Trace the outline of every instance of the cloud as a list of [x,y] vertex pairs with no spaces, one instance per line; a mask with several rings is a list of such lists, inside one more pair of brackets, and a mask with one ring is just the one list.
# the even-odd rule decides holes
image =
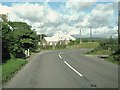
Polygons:
[[93,29],[93,33],[94,37],[105,37],[109,38],[110,36],[117,37],[117,31],[118,27],[116,26],[112,28],[106,27],[107,26],[104,27]]
[[11,8],[11,12],[8,13],[8,19],[11,21],[23,21],[27,23],[32,26],[32,29],[36,29],[37,33],[43,33],[47,34],[46,33],[48,34],[49,33],[45,30],[48,30],[45,28],[48,28],[54,25],[56,26],[59,25],[60,21],[60,14],[56,11],[52,10],[49,6],[37,4],[27,3],[17,3],[19,4],[14,4]]
[[37,22],[41,21],[42,18],[43,20],[44,12],[44,7],[39,5],[40,4],[31,4],[27,3],[23,4],[17,4],[12,7],[12,13],[9,14],[13,14],[18,15],[16,16],[25,20],[28,20],[33,22]]
[[[95,38],[97,36],[102,37],[100,36],[108,37],[111,35],[117,35],[116,32],[114,23],[113,23],[117,18],[115,20],[114,16],[115,10],[114,4],[109,3],[103,4],[96,4],[89,12],[85,12],[87,8],[92,6],[95,2],[83,2],[80,0],[73,2],[72,0],[68,0],[65,5],[63,3],[61,6],[59,10],[58,9],[56,10],[52,8],[51,7],[48,3],[43,4],[35,3],[21,3],[13,4],[13,6],[9,7],[4,5],[0,5],[0,12],[4,13],[8,13],[8,16],[9,20],[14,21],[23,21],[27,23],[32,26],[32,29],[36,31],[39,34],[43,33],[44,34],[48,35],[52,35],[58,32],[59,31],[65,32],[71,34],[79,34],[79,32],[80,28],[82,29],[82,33],[83,37],[89,37],[89,27],[92,27]],[[112,25],[114,28],[113,30],[108,27]],[[81,26],[78,28],[75,26],[77,26]],[[93,27],[98,27],[97,29]],[[94,1],[96,0],[92,0]]]
[[92,6],[95,2],[97,0],[84,0],[86,1],[82,0],[78,0],[72,1],[74,0],[68,0],[66,3],[66,7],[74,11],[74,10],[77,11],[83,10],[88,8]]
[[60,15],[59,13],[55,11],[50,8],[47,8],[46,12],[47,10],[46,15],[46,21],[50,22],[51,23],[55,23],[59,21]]
[[80,25],[84,27],[95,27],[108,26],[108,27],[114,24],[115,20],[114,15],[114,10],[112,5],[114,4],[97,4],[95,8],[90,12],[92,13],[87,14],[83,19],[81,23],[80,21]]
[[11,8],[7,6],[3,5],[0,4],[0,14],[6,14],[10,12],[11,10]]

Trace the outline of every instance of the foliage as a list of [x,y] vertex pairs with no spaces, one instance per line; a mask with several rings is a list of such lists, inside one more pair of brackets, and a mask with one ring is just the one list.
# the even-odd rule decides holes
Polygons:
[[109,55],[108,60],[109,61],[114,63],[118,63],[118,62],[120,58],[120,54],[118,54],[119,52],[118,48],[118,44],[117,39],[111,37],[108,39],[100,42],[100,43],[98,47],[93,49],[92,51],[86,53],[89,54],[95,54],[102,55],[100,54],[105,55]]
[[4,83],[8,81],[15,73],[16,72],[24,65],[28,62],[27,61],[23,59],[9,59],[11,60],[7,61],[7,63],[3,64],[2,67],[2,72],[3,70],[2,75],[2,83]]
[[100,42],[84,42],[81,44],[81,48],[94,48],[98,47],[99,43]]
[[93,51],[87,52],[87,54],[90,54],[95,55],[93,54],[102,55],[110,55],[112,53],[108,50],[102,49],[94,48],[96,49],[91,50]]
[[111,54],[111,56],[110,54],[107,60],[113,63],[119,64],[120,66],[119,58],[120,60],[120,54],[118,55]]
[[117,39],[113,39],[111,36],[108,40],[101,42],[100,41],[100,45],[99,48],[102,49],[114,51],[118,49],[117,46],[118,48],[117,43]]
[[[13,58],[17,56],[17,53],[24,53],[25,50],[29,48],[30,50],[34,51],[36,49],[38,41],[36,33],[33,31],[32,31],[30,26],[23,22],[9,22],[7,23],[3,22],[2,27],[2,33],[3,31],[2,35],[3,43],[2,41],[3,45],[3,48],[2,46],[3,51],[5,51],[7,50],[9,53],[8,57],[9,55],[12,59]],[[12,26],[13,30],[14,31],[10,30],[10,27],[8,26],[8,25]],[[3,55],[3,59],[4,61],[4,57]],[[3,52],[5,53],[7,52]]]
[[56,47],[54,48],[59,49],[65,49],[66,47],[67,46],[63,44],[61,45],[56,45]]
[[100,42],[82,42],[80,45],[79,40],[74,40],[76,41],[70,41],[70,43],[68,44],[70,47],[71,48],[94,48],[98,47],[99,43]]

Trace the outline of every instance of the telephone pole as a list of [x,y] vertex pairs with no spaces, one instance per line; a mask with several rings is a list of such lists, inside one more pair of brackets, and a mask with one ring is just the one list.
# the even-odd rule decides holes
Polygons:
[[92,41],[92,27],[90,27],[90,37]]
[[80,30],[80,45],[82,42],[82,36],[81,27]]
[[[118,8],[118,50],[120,53],[120,10]],[[119,4],[120,2],[118,2],[118,6],[119,8]]]

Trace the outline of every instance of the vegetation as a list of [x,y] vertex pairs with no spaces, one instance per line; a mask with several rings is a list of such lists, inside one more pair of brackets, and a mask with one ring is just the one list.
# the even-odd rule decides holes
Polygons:
[[[30,49],[30,51],[34,51],[37,47],[38,41],[38,37],[34,31],[32,31],[30,26],[23,22],[2,22],[2,42],[3,46],[2,44],[3,56],[3,62],[7,62],[5,61],[11,58],[21,58],[25,57],[24,52],[26,49]],[[10,25],[13,29],[12,31],[8,25]]]
[[20,68],[28,62],[24,59],[25,57],[25,53],[24,55],[25,50],[29,49],[32,52],[36,50],[37,49],[38,41],[39,38],[34,31],[31,30],[31,26],[30,26],[23,22],[2,22],[2,71],[3,69],[2,76],[2,82],[3,84],[7,82],[19,69],[22,69]]
[[21,67],[27,63],[27,61],[23,59],[9,59],[11,60],[7,61],[7,63],[3,64],[2,69],[3,70],[2,75],[2,82],[3,84],[6,83],[10,78],[11,80],[11,76],[12,78],[14,74],[20,69],[21,69]]
[[82,43],[80,45],[80,39],[76,39],[75,41],[69,41],[71,42],[67,45],[71,48],[96,48],[99,44],[100,43],[96,41],[92,41],[88,39],[82,39]]
[[120,49],[117,48],[120,47],[120,44],[118,44],[118,39],[110,37],[111,38],[93,38],[92,40],[89,38],[82,38],[82,42],[80,45],[80,39],[78,39],[74,41],[70,41],[69,45],[68,43],[70,49],[71,48],[93,48],[93,50],[89,52],[86,53],[89,54],[95,55],[93,54],[98,55],[108,55],[108,58],[107,56],[106,60],[111,62],[116,63],[118,64],[120,57]]
[[109,55],[107,59],[106,60],[114,63],[118,63],[120,55],[117,55],[115,54],[118,49],[118,44],[117,39],[113,39],[111,36],[109,39],[101,41],[98,47],[94,48],[92,51],[88,52],[87,53],[87,54],[91,54],[104,55]]

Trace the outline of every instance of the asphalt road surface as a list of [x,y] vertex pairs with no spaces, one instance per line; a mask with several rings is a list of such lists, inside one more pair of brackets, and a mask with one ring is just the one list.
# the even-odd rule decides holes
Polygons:
[[100,59],[95,56],[85,55],[81,53],[88,51],[86,50],[88,49],[81,49],[79,50],[66,50],[52,51],[48,51],[40,53],[39,53],[32,58],[29,63],[12,78],[4,87],[5,88],[118,88],[118,66],[114,64],[107,62],[102,59]]

